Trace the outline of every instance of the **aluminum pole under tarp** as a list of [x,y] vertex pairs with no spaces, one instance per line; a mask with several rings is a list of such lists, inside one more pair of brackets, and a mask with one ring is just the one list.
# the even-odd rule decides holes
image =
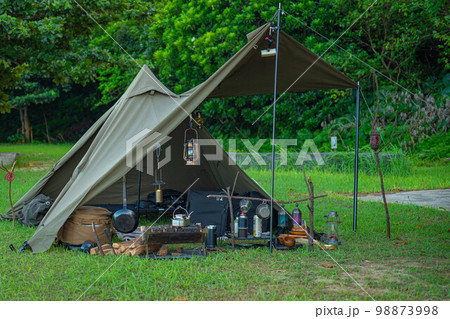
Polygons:
[[275,157],[275,145],[274,140],[275,142],[276,118],[276,113],[277,91],[277,79],[279,51],[280,22],[281,10],[281,4],[280,2],[278,11],[277,34],[276,49],[275,64],[274,87],[274,94],[273,117],[272,152],[271,177],[271,201],[270,232],[270,253],[273,249],[273,238],[272,240],[273,232],[273,223],[274,191],[274,179]]
[[358,173],[359,151],[359,116],[360,111],[359,109],[360,105],[360,101],[359,97],[360,91],[359,80],[356,92],[356,121],[355,125],[356,129],[355,150],[355,154],[354,177],[354,185],[353,208],[353,230],[356,231],[357,229],[357,208],[358,186]]

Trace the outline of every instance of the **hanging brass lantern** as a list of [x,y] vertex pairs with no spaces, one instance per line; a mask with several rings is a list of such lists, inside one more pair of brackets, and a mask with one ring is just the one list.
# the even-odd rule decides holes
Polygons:
[[[186,129],[184,133],[184,148],[183,157],[186,162],[186,165],[198,165],[199,157],[200,159],[200,146],[198,142],[198,132],[194,129],[191,127],[187,129]],[[190,138],[187,137],[189,133],[193,133],[194,136]]]
[[161,186],[165,184],[163,181],[155,181],[152,185],[156,186],[155,191],[155,202],[158,203],[162,203],[163,201],[163,192]]
[[375,151],[376,152],[380,147],[380,133],[375,127],[370,134],[370,145],[371,149]]

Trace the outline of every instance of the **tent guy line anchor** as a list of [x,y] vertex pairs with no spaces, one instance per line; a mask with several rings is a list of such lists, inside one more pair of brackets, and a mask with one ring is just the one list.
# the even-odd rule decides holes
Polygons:
[[[200,179],[198,178],[177,198],[155,221],[149,226],[150,227],[137,238],[141,239],[150,228],[151,227],[171,208],[172,208],[175,203],[177,203],[182,196]],[[75,300],[78,301],[85,295],[87,291],[89,291],[91,287],[101,279],[105,274],[107,272],[120,260],[121,260],[124,255],[125,257],[125,254],[123,254],[119,256],[118,257],[98,278],[96,278],[92,284]],[[127,251],[129,248],[128,246]]]
[[[330,46],[329,46],[302,74],[278,97],[277,101],[286,94],[286,93],[294,84],[298,82],[298,80],[304,76],[321,58],[336,44],[336,42],[340,40],[340,38],[352,28],[354,24],[358,22],[365,13],[374,5],[375,5],[378,0],[376,0],[354,21]],[[264,115],[265,115],[273,104],[272,104],[268,106],[268,108],[251,124],[253,125]],[[277,41],[278,43],[278,39],[277,37]]]
[[[92,16],[84,7],[79,4],[77,0],[73,0],[90,19],[101,28],[104,33],[108,35],[121,50],[126,53],[131,60],[138,66],[143,70],[143,66],[139,64],[136,59],[133,58],[130,53],[129,53],[110,35]],[[174,101],[177,106],[181,109],[199,126],[201,125],[192,117],[192,115],[185,110],[178,101],[175,100],[172,95],[171,92],[167,92],[166,88],[165,88],[161,85],[160,85],[158,81],[155,81],[160,88]],[[152,79],[155,80],[151,74],[149,74],[144,68],[144,72]]]

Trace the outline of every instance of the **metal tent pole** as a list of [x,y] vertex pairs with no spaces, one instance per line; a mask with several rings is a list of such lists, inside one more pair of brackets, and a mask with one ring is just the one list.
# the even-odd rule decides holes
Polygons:
[[141,172],[143,168],[143,161],[142,161],[138,164],[139,166],[138,172],[139,170],[138,177],[138,204],[137,213],[139,216],[140,210],[140,206],[141,188]]
[[271,177],[271,195],[270,228],[270,254],[273,250],[273,238],[272,240],[273,232],[273,207],[274,199],[273,201],[274,193],[274,179],[275,157],[275,147],[274,143],[275,139],[276,119],[276,113],[277,91],[277,75],[278,69],[279,47],[280,26],[281,8],[281,3],[279,3],[278,15],[277,30],[276,52],[275,63],[274,86],[274,94],[273,117],[273,121],[272,144],[272,154]]
[[359,99],[360,92],[360,88],[359,81],[356,83],[358,84],[356,94],[356,129],[355,150],[355,154],[354,177],[354,184],[353,217],[353,231],[357,231],[357,207],[358,187],[358,173],[359,151],[359,123],[360,109],[359,111],[360,105],[360,97]]

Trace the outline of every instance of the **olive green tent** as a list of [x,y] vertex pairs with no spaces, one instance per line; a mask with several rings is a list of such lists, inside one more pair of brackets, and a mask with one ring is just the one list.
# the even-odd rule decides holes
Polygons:
[[[192,189],[209,190],[219,190],[232,185],[237,172],[241,172],[236,187],[236,192],[257,191],[268,198],[267,194],[249,177],[224,154],[223,159],[218,161],[206,161],[203,152],[199,166],[186,166],[182,156],[184,131],[188,126],[190,115],[204,99],[273,93],[274,57],[261,57],[261,50],[265,49],[270,26],[266,24],[249,34],[247,43],[229,60],[206,81],[185,93],[176,95],[163,85],[146,66],[142,68],[122,97],[95,123],[73,147],[38,183],[15,204],[15,211],[20,214],[25,202],[42,193],[56,199],[28,243],[34,252],[46,251],[54,241],[58,231],[76,208],[85,204],[113,204],[121,202],[121,178],[126,174],[128,182],[128,201],[137,201],[137,174],[136,165],[142,158],[137,155],[155,147],[166,135],[172,139],[163,144],[164,148],[171,146],[171,161],[163,167],[163,177],[167,188],[183,191],[197,179]],[[358,85],[285,33],[281,31],[279,49],[278,84],[279,92],[292,92],[336,88],[353,88]],[[153,176],[143,173],[142,194],[152,191]],[[199,138],[211,138],[204,128],[199,131]],[[10,212],[3,217],[11,218]]]

